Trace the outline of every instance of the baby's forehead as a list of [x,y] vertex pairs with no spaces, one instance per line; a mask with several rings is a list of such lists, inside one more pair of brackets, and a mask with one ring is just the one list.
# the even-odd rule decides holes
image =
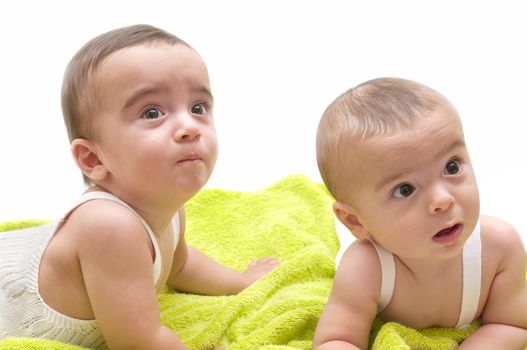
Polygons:
[[191,48],[183,44],[161,43],[154,44],[141,44],[121,49],[108,56],[94,73],[92,81],[94,88],[99,90],[110,89],[109,93],[115,94],[121,91],[130,90],[137,86],[148,85],[152,87],[170,84],[179,84],[187,80],[194,80],[198,83],[208,86],[209,80],[206,66],[198,53]]
[[351,142],[351,147],[361,151],[357,153],[360,154],[376,153],[389,155],[398,154],[402,157],[407,157],[411,154],[424,152],[433,155],[443,145],[455,144],[458,145],[464,141],[463,131],[459,120],[455,118],[445,118],[440,120],[423,120],[418,122],[411,129],[400,129],[388,131],[381,135],[375,135],[370,137],[358,138]]
[[390,175],[403,175],[407,173],[419,172],[426,169],[438,169],[443,167],[449,159],[456,156],[463,158],[468,156],[463,134],[457,126],[431,129],[415,134],[410,131],[402,132],[388,136],[375,137],[356,143],[352,150],[349,161],[354,164],[353,168],[354,174],[360,179],[368,181],[375,181],[379,178],[384,178]]
[[111,64],[115,64],[119,65],[122,62],[132,61],[138,67],[148,64],[148,60],[163,58],[163,56],[192,56],[192,58],[198,61],[202,61],[198,53],[193,49],[185,44],[160,41],[153,42],[145,42],[132,45],[121,48],[109,54],[94,67],[93,71],[96,72]]

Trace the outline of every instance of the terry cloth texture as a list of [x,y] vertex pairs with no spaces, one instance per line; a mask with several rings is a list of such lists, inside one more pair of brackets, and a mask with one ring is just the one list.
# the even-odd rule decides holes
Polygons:
[[[166,287],[158,297],[162,322],[176,333],[191,350],[211,349],[213,344],[221,344],[231,350],[282,350],[311,349],[314,330],[329,295],[335,272],[334,260],[339,247],[331,206],[333,201],[322,184],[312,181],[301,175],[291,175],[257,192],[244,192],[206,188],[186,204],[187,222],[186,238],[189,243],[221,263],[242,272],[253,259],[273,256],[282,264],[270,274],[235,296],[203,296],[178,293]],[[372,329],[370,348],[375,350],[424,349],[453,349],[479,326],[475,321],[468,329],[454,329],[436,328],[417,331],[394,323],[383,324],[376,319]],[[42,350],[46,349],[77,350],[81,348],[47,340],[11,338],[0,342],[0,350]],[[40,222],[0,223],[0,231],[32,226]]]

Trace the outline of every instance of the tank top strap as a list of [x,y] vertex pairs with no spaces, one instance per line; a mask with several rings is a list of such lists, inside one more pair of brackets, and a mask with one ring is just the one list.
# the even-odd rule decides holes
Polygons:
[[478,309],[481,287],[481,259],[482,255],[480,231],[480,224],[478,220],[474,231],[464,245],[462,260],[463,270],[462,301],[459,319],[456,327],[468,326],[473,321]]
[[381,290],[377,312],[377,313],[381,313],[386,307],[390,302],[393,295],[395,284],[395,276],[396,274],[394,257],[392,253],[386,250],[374,242],[370,241],[376,250],[378,254],[380,260],[381,266]]
[[[143,225],[148,234],[154,248],[155,256],[153,266],[153,276],[154,284],[158,285],[157,284],[161,275],[161,262],[160,249],[155,235],[146,221],[129,205],[116,196],[110,193],[101,191],[85,192],[77,201],[74,207],[70,212],[77,207],[82,204],[88,201],[96,199],[104,199],[113,201],[121,204],[129,208],[136,215]],[[178,226],[180,221],[177,218]],[[176,247],[177,242],[173,243]],[[179,233],[179,225],[177,231]],[[68,213],[66,216],[70,214]]]
[[176,249],[179,241],[180,226],[179,213],[177,212],[173,218],[172,220],[173,236],[173,251],[174,253]]

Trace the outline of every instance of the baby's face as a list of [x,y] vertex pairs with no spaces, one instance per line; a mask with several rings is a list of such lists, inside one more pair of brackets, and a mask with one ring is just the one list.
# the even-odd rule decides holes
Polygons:
[[454,256],[460,252],[464,243],[476,225],[479,215],[479,195],[473,170],[465,144],[461,126],[457,113],[453,108],[442,107],[433,112],[429,118],[425,118],[412,130],[396,132],[390,135],[378,136],[359,142],[354,152],[353,167],[359,173],[352,196],[359,219],[365,229],[377,243],[401,257],[446,259]]
[[217,156],[217,141],[212,112],[213,102],[207,69],[200,56],[193,50],[183,45],[174,45],[160,43],[125,48],[110,55],[101,65],[95,75],[93,83],[100,102],[94,128],[98,135],[96,143],[100,156],[110,174],[107,186],[115,186],[114,192],[127,193],[138,198],[149,196],[179,198],[192,196],[206,183],[212,172]]

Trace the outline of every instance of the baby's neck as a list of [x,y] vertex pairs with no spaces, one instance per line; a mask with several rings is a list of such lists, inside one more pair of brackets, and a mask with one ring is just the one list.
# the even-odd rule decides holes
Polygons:
[[184,201],[176,198],[172,198],[168,200],[164,200],[156,198],[134,198],[125,194],[115,193],[100,186],[95,185],[89,188],[86,192],[101,191],[110,193],[116,196],[127,204],[140,216],[145,220],[155,234],[158,235],[167,230],[171,225],[173,219],[177,212],[183,207]]
[[417,282],[430,279],[435,280],[446,274],[459,270],[462,266],[462,254],[460,253],[452,258],[439,260],[435,259],[408,259],[393,255],[394,257],[401,265],[405,269],[409,272],[409,273]]
[[134,208],[139,215],[146,221],[154,233],[158,236],[164,232],[171,226],[173,218],[177,213],[179,209],[168,211],[170,212],[161,214],[148,212]]

